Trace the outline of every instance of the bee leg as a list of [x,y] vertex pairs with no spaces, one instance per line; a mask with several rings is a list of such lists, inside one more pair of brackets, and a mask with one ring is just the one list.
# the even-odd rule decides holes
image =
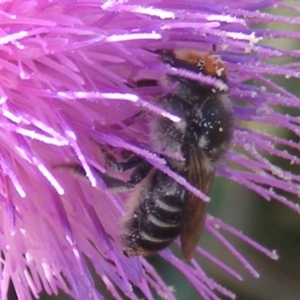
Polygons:
[[128,86],[132,88],[145,87],[151,87],[156,86],[158,85],[158,81],[154,79],[140,79],[136,81],[129,81],[127,85]]
[[124,162],[120,162],[112,155],[108,153],[104,153],[107,166],[110,169],[112,169],[118,172],[124,172],[128,170],[133,169],[130,177],[128,181],[124,181],[105,175],[103,179],[107,186],[114,189],[118,188],[125,189],[131,189],[133,188],[146,177],[149,172],[151,168],[151,165],[136,155],[130,155]]
[[117,124],[115,124],[111,125],[111,128],[117,130],[121,130],[125,128],[123,127],[127,127],[135,123],[138,119],[142,117],[145,113],[144,111],[140,111],[138,112],[132,116],[125,119],[121,121],[121,124],[123,125]]
[[154,79],[141,79],[137,81],[136,80],[136,85],[139,87],[149,87],[156,86],[158,85],[158,81]]
[[133,161],[133,159],[128,162],[120,163],[118,163],[118,171],[125,171],[134,167],[133,171],[132,172],[128,181],[123,181],[119,179],[109,176],[102,174],[102,178],[105,183],[109,189],[116,191],[121,191],[129,190],[133,188],[138,184],[147,176],[150,171],[152,167],[150,164],[142,160],[141,158],[138,164],[135,158]]
[[110,169],[120,172],[124,172],[128,170],[136,167],[142,163],[144,162],[141,158],[135,155],[132,155],[123,162],[120,162],[112,155],[103,151],[105,158],[106,166]]
[[[128,181],[124,181],[115,177],[104,174],[94,167],[90,165],[90,167],[94,174],[101,178],[101,179],[110,190],[117,191],[124,191],[132,189],[146,177],[151,169],[151,165],[139,157],[135,155],[131,156],[127,160],[123,162],[119,162],[111,155],[106,153],[105,156],[108,167],[115,170],[119,172],[123,172],[130,169],[134,169],[133,170]],[[75,173],[82,177],[86,177],[86,173],[83,167],[79,164],[60,165],[59,167],[70,169]]]

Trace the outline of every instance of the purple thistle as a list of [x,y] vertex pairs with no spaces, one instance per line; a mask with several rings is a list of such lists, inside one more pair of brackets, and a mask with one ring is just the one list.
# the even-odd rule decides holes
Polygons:
[[[289,200],[289,195],[299,195],[300,176],[273,164],[268,155],[281,158],[298,165],[300,161],[292,152],[300,149],[299,143],[251,128],[251,122],[286,129],[299,137],[300,118],[280,112],[277,107],[300,108],[300,99],[269,79],[270,75],[300,78],[299,63],[273,64],[277,57],[300,58],[300,51],[269,47],[260,42],[270,39],[299,39],[299,32],[264,29],[262,25],[274,22],[299,25],[300,17],[288,17],[267,13],[266,8],[275,7],[299,14],[299,7],[291,7],[276,0],[212,1],[193,0],[189,1],[175,0],[114,1],[8,0],[0,4],[0,66],[0,145],[1,191],[0,197],[1,219],[0,224],[1,270],[1,299],[6,299],[10,279],[20,300],[36,299],[42,290],[54,295],[61,289],[75,299],[105,299],[96,288],[86,262],[88,258],[105,285],[115,299],[122,299],[123,294],[132,299],[139,299],[132,287],[138,287],[146,299],[154,299],[153,289],[164,299],[175,299],[175,295],[145,258],[128,258],[123,255],[119,239],[119,221],[124,212],[124,202],[129,193],[111,193],[90,166],[104,173],[105,167],[98,144],[128,150],[138,155],[179,182],[204,201],[209,201],[208,197],[191,185],[183,178],[169,169],[148,142],[148,122],[154,114],[161,114],[177,123],[178,118],[157,107],[154,99],[167,92],[158,87],[132,88],[129,83],[142,78],[157,78],[163,74],[173,72],[221,87],[218,80],[180,70],[173,71],[148,50],[187,48],[210,52],[215,44],[218,53],[226,63],[229,86],[228,94],[233,103],[235,122],[233,146],[219,166],[217,175],[225,177],[254,191],[267,200],[276,200],[300,213],[299,205]],[[189,265],[176,257],[168,248],[159,254],[183,274],[205,300],[219,299],[224,295],[231,299],[235,298],[234,294],[207,276],[195,259]],[[207,232],[219,240],[254,277],[259,277],[259,270],[221,234],[225,231],[273,259],[277,259],[276,253],[268,250],[222,221],[209,215],[205,227]],[[199,246],[198,253],[238,280],[242,280],[241,274]],[[77,177],[70,171],[56,166],[70,163],[81,163],[89,180]],[[125,122],[142,110],[148,113],[132,124]],[[247,84],[254,79],[256,86]]]

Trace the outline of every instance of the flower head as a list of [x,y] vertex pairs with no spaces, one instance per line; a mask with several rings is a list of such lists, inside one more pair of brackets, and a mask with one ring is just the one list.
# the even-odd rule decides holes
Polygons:
[[[11,0],[2,2],[0,7],[1,29],[0,119],[1,129],[0,139],[1,199],[0,245],[2,253],[1,275],[1,299],[5,299],[10,278],[20,300],[35,298],[43,290],[50,294],[61,289],[76,299],[104,299],[97,290],[86,263],[86,257],[91,261],[97,273],[113,296],[120,300],[124,294],[131,299],[139,299],[132,287],[137,287],[147,299],[153,299],[153,289],[165,299],[175,299],[174,294],[144,257],[128,258],[123,254],[119,240],[119,221],[124,212],[124,201],[129,193],[112,194],[105,186],[99,175],[106,172],[99,145],[104,145],[115,150],[124,149],[141,157],[176,180],[204,201],[209,198],[166,166],[149,143],[149,122],[154,115],[160,114],[176,122],[177,118],[157,106],[155,100],[168,91],[160,87],[134,87],[135,80],[147,78],[155,79],[169,72],[189,77],[191,73],[173,69],[161,62],[151,50],[184,48],[212,52],[215,44],[217,53],[226,64],[229,90],[228,95],[233,104],[235,124],[233,146],[218,166],[217,175],[226,177],[256,192],[267,200],[275,199],[300,213],[300,207],[289,200],[287,195],[299,195],[299,176],[272,164],[270,156],[278,157],[299,165],[300,159],[291,153],[300,148],[297,143],[250,126],[252,122],[286,129],[299,136],[299,118],[282,112],[278,108],[287,107],[299,108],[299,99],[271,80],[270,76],[300,77],[299,63],[292,61],[276,64],[276,59],[284,57],[294,59],[300,56],[300,51],[263,45],[269,39],[294,39],[300,36],[299,32],[265,29],[263,25],[275,22],[286,24],[299,24],[299,17],[287,17],[268,13],[263,10],[274,6],[299,13],[299,9],[287,6],[276,0],[246,1],[175,1],[171,0],[85,1]],[[160,253],[163,258],[182,272],[204,299],[219,299],[221,294],[234,299],[234,294],[208,277],[194,259],[189,265],[178,258],[167,248]],[[204,228],[219,240],[254,276],[259,277],[258,272],[234,246],[222,235],[222,230],[230,233],[272,258],[277,258],[275,253],[264,248],[217,218],[209,215]],[[198,252],[239,280],[242,276],[200,247]],[[76,176],[68,170],[56,166],[75,163],[81,164],[88,180]],[[199,75],[197,80],[219,86],[219,80]],[[131,118],[142,111],[144,115],[135,122]]]

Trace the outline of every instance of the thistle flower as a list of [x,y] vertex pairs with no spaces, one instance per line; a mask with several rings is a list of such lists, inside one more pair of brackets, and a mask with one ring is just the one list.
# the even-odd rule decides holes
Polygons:
[[[299,63],[292,61],[275,64],[277,58],[299,58],[300,51],[265,46],[261,42],[271,39],[298,39],[300,32],[264,29],[263,24],[275,23],[299,25],[299,8],[288,6],[276,0],[212,1],[143,0],[112,1],[6,0],[0,6],[1,29],[0,48],[1,52],[0,97],[1,122],[0,146],[1,188],[1,299],[6,299],[8,286],[11,279],[19,300],[35,299],[42,290],[55,295],[59,288],[75,299],[104,299],[97,290],[87,265],[87,259],[91,262],[99,276],[114,298],[121,299],[125,295],[131,299],[138,299],[135,287],[148,299],[154,299],[153,290],[165,299],[175,299],[174,293],[145,258],[129,258],[123,255],[119,240],[119,221],[124,211],[124,202],[128,194],[112,194],[90,167],[96,167],[100,173],[106,170],[100,154],[99,145],[106,145],[135,153],[180,181],[180,177],[170,172],[148,143],[147,122],[154,114],[163,114],[168,118],[175,118],[155,106],[155,99],[164,92],[158,88],[133,89],[130,84],[137,78],[154,78],[171,71],[146,49],[187,48],[210,52],[214,44],[228,68],[229,96],[232,100],[235,117],[234,145],[217,170],[217,175],[225,177],[254,191],[267,200],[276,200],[298,212],[300,207],[289,200],[289,195],[299,195],[299,175],[272,164],[271,157],[277,157],[300,165],[300,159],[291,153],[300,148],[296,142],[251,127],[251,122],[286,129],[299,137],[299,118],[277,109],[283,107],[299,108],[299,99],[271,80],[270,76],[300,77]],[[204,299],[219,299],[224,295],[233,300],[235,294],[208,277],[195,259],[186,264],[167,248],[159,254],[186,277]],[[277,258],[276,253],[265,248],[214,216],[208,215],[205,227],[207,231],[222,243],[253,276],[258,277],[259,273],[243,255],[222,235],[224,231],[238,238],[273,259]],[[201,247],[197,247],[197,252],[240,281],[241,275]],[[58,170],[55,166],[74,162],[82,164],[88,179],[78,178],[66,170]],[[270,6],[294,12],[298,17],[288,17],[265,12]],[[123,122],[142,110],[147,112],[145,122],[127,123]],[[204,200],[204,195],[182,180],[183,185]],[[198,80],[212,80],[207,78],[199,77]]]

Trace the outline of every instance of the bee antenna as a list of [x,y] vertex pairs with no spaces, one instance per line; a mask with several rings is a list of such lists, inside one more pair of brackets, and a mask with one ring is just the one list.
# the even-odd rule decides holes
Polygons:
[[161,56],[166,55],[172,55],[173,51],[174,50],[168,49],[160,49],[152,50],[145,48],[141,48],[148,52],[155,54],[157,54]]
[[215,53],[216,51],[216,44],[213,44],[212,47],[213,52]]
[[141,48],[144,50],[151,53],[155,53],[156,55],[156,50],[152,50],[145,48]]

